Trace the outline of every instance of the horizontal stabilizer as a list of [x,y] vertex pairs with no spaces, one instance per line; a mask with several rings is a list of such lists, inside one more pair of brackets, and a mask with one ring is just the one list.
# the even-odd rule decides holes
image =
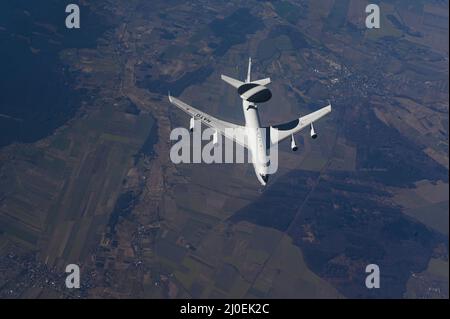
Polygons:
[[257,80],[255,81],[250,82],[253,83],[264,86],[270,83],[271,82],[270,78],[265,78],[263,79]]
[[226,82],[232,86],[236,88],[240,87],[244,82],[238,80],[227,76],[225,75],[221,75],[221,79]]

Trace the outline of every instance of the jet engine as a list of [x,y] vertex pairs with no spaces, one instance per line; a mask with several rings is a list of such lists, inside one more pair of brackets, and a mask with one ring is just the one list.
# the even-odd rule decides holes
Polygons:
[[315,139],[317,138],[317,134],[314,129],[313,123],[311,123],[310,128],[310,132],[311,138]]
[[190,124],[189,128],[190,132],[193,132],[194,128],[194,125],[195,121],[193,116],[190,120]]
[[218,132],[216,129],[213,135],[213,145],[216,146],[220,143],[219,142]]
[[297,151],[298,149],[298,147],[297,146],[293,135],[291,135],[291,147],[292,151]]

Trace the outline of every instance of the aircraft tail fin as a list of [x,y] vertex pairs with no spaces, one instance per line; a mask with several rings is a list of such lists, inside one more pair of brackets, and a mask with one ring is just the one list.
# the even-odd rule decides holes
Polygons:
[[252,65],[251,57],[249,57],[248,68],[247,76],[246,80],[246,84],[247,83],[251,82],[251,63]]
[[251,71],[252,61],[250,57],[249,59],[248,68],[247,72],[247,76],[244,82],[241,81],[222,74],[221,79],[229,84],[234,87],[237,88],[246,83],[252,83],[264,86],[272,82],[270,78],[266,78],[253,81],[251,81]]

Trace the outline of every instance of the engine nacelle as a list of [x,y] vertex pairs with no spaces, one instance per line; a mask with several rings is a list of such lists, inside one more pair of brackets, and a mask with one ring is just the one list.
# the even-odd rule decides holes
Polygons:
[[317,134],[314,129],[313,123],[311,123],[310,128],[310,134],[311,138],[315,139],[317,138]]
[[218,131],[216,130],[213,135],[213,145],[216,146],[220,143],[219,142]]
[[194,128],[194,125],[195,121],[193,116],[190,120],[190,124],[189,128],[190,132],[193,132]]
[[297,146],[293,135],[291,135],[291,147],[292,151],[297,151],[298,149],[298,147]]

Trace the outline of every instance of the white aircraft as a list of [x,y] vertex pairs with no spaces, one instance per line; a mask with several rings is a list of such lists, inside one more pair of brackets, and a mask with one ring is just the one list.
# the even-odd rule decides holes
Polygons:
[[[268,101],[272,95],[266,85],[270,83],[270,78],[266,78],[254,81],[251,81],[251,58],[249,58],[247,77],[244,82],[221,74],[221,79],[236,88],[242,100],[242,104],[245,121],[245,126],[241,126],[218,119],[197,109],[170,95],[168,97],[170,102],[191,116],[190,129],[192,131],[194,127],[194,120],[199,120],[204,124],[216,130],[216,134],[219,133],[226,137],[247,148],[252,155],[256,155],[257,161],[252,161],[256,175],[260,183],[264,186],[267,184],[269,176],[269,166],[270,162],[266,152],[270,146],[280,142],[286,138],[291,137],[291,149],[296,152],[297,148],[293,135],[309,125],[311,138],[315,139],[317,135],[314,129],[313,123],[327,114],[331,112],[331,104],[309,114],[286,123],[270,126],[269,128],[261,127],[258,110],[256,103],[262,103]],[[227,128],[239,130],[244,133],[229,135]],[[267,134],[270,138],[262,138],[262,130],[268,129]]]

